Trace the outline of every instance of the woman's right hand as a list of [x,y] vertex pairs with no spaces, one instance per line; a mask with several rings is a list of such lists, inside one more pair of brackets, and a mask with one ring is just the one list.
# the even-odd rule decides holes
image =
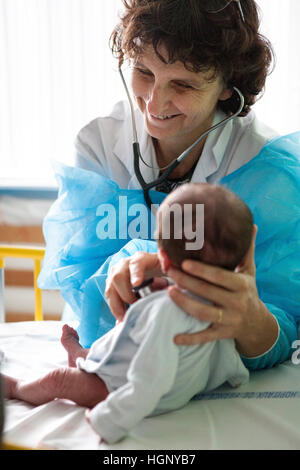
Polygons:
[[160,278],[163,274],[158,257],[156,253],[138,252],[132,256],[121,260],[110,269],[106,282],[106,286],[105,293],[107,301],[111,311],[118,321],[122,321],[126,311],[126,304],[133,304],[137,299],[136,295],[132,291],[132,287],[137,286],[145,280],[153,277],[154,281],[151,286],[152,290],[161,289],[167,287],[168,283],[166,279]]

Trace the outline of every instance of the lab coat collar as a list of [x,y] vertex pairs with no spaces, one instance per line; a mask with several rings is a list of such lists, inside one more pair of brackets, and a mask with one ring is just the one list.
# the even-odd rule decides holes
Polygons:
[[[223,126],[208,134],[201,156],[197,164],[191,181],[196,182],[198,181],[205,182],[208,176],[209,176],[218,170],[222,161],[232,133],[233,125],[232,119]],[[217,109],[215,113],[212,125],[214,125],[222,121],[226,117],[225,113],[218,109]]]
[[[123,130],[118,136],[118,137],[113,148],[113,152],[118,159],[122,161],[123,165],[126,166],[128,172],[131,176],[128,186],[129,189],[140,189],[140,185],[134,171],[134,161],[132,144],[133,142],[133,138],[132,123],[130,115],[130,109],[128,104],[128,111],[127,109]],[[155,169],[158,165],[154,148],[151,136],[146,132],[144,124],[144,119],[142,114],[138,108],[135,109],[135,117],[141,155],[147,164],[154,168],[147,167],[141,160],[140,163],[140,169],[143,177],[146,182],[150,182],[158,178],[159,170]]]
[[[212,139],[212,151],[218,167],[220,166],[222,160],[230,138],[232,133],[233,125],[233,119],[224,126],[211,133]],[[227,115],[218,109],[215,114],[213,125],[217,123],[222,121]]]

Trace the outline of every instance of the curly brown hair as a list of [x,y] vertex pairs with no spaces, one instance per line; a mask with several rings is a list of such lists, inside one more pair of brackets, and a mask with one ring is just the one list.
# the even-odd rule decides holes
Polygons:
[[[245,99],[245,104],[240,116],[246,116],[264,89],[266,78],[271,69],[272,60],[274,56],[271,44],[259,31],[259,23],[258,7],[254,0],[241,0],[245,21],[244,23],[234,0],[225,9],[217,13],[206,13],[201,8],[201,0],[123,0],[125,9],[118,24],[113,31],[110,38],[110,44],[113,54],[118,58],[120,67],[126,58],[136,58],[143,53],[144,47],[152,45],[158,57],[165,63],[182,62],[188,70],[196,72],[213,70],[213,78],[220,73],[228,89],[234,86],[240,89]],[[231,98],[225,101],[220,101],[219,106],[226,113],[235,112],[240,104],[235,93]],[[168,58],[167,62],[159,52],[160,45],[164,45],[168,53]]]

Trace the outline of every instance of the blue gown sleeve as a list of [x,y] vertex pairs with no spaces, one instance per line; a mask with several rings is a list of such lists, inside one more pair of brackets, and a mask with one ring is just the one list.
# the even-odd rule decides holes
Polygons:
[[221,180],[221,184],[225,185],[243,199],[252,211],[258,229],[255,254],[257,287],[260,298],[277,320],[279,327],[279,332],[277,340],[273,347],[263,355],[256,358],[243,358],[245,365],[251,369],[267,368],[288,359],[292,354],[291,344],[297,337],[297,324],[300,319],[300,132],[277,138],[269,142],[256,157],[247,164]]
[[292,343],[298,336],[295,319],[285,311],[267,303],[265,304],[269,311],[273,314],[277,321],[278,327],[278,333],[277,340],[271,348],[263,354],[255,357],[249,358],[242,355],[240,356],[245,366],[251,371],[256,370],[270,368],[289,359],[294,351],[292,347]]

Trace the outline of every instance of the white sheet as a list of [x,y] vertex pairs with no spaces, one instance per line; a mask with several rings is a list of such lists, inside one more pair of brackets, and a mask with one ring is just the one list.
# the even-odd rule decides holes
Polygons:
[[[165,449],[180,450],[225,449],[300,449],[300,366],[288,361],[274,369],[251,374],[250,383],[236,389],[226,386],[200,400],[193,401],[183,409],[167,414],[143,420],[130,434],[126,439],[117,444],[109,446],[99,443],[99,439],[84,418],[85,409],[67,401],[57,400],[42,406],[36,407],[14,400],[5,401],[5,416],[4,441],[25,446],[60,449],[122,450],[127,449],[161,450]],[[6,354],[1,372],[23,378],[32,379],[56,367],[66,365],[66,353],[59,341],[62,322],[22,322],[0,324],[0,348]]]

